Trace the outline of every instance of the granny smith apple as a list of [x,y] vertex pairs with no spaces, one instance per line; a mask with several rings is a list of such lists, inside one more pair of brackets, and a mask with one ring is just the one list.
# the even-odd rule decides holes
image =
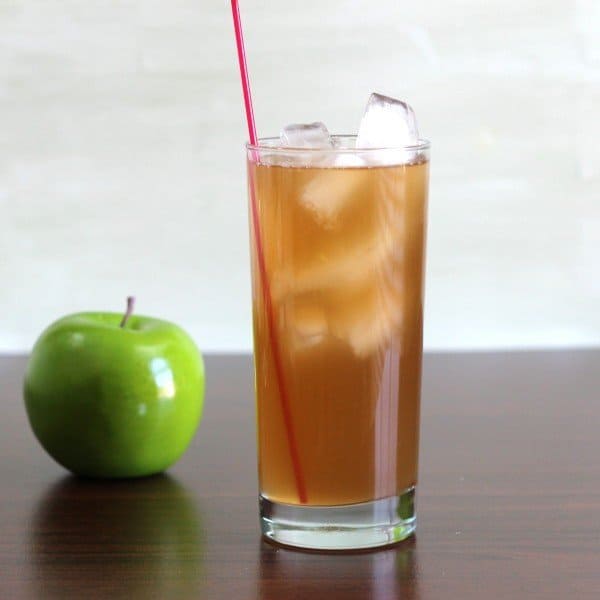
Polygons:
[[138,477],[161,472],[174,463],[186,450],[197,428],[202,414],[205,379],[202,356],[193,341],[181,328],[167,321],[133,314],[133,299],[129,297],[127,314],[92,312],[70,315],[56,321],[43,332],[35,344],[27,366],[24,384],[24,397],[30,424],[39,442],[56,461],[74,473],[92,477]]

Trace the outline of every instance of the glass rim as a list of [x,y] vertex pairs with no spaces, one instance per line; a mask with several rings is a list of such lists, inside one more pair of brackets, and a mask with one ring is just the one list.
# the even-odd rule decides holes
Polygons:
[[[307,147],[281,146],[279,137],[260,137],[255,145],[247,141],[245,144],[246,149],[250,151],[266,151],[278,153],[317,153],[321,154],[358,153],[366,153],[386,151],[409,151],[416,152],[429,150],[431,145],[429,140],[420,137],[415,144],[405,145],[361,148],[351,147],[315,148]],[[331,138],[335,140],[356,140],[357,134],[332,134]]]

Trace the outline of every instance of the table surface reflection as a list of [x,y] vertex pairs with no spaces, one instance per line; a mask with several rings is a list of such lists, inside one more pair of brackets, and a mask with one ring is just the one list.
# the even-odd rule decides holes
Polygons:
[[327,599],[552,598],[599,598],[600,590],[600,350],[426,355],[425,364],[417,535],[389,550],[348,554],[309,553],[276,548],[262,541],[258,531],[251,361],[248,356],[208,356],[207,361],[208,385],[204,420],[188,453],[168,474],[134,481],[100,482],[71,477],[43,453],[28,427],[20,392],[25,357],[0,357],[2,416],[0,423],[0,480],[3,500],[0,506],[0,598],[126,598]]

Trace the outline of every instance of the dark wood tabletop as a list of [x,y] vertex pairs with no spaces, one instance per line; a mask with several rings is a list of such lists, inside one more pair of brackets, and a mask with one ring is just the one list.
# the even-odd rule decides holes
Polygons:
[[188,453],[165,475],[124,482],[95,482],[70,476],[44,453],[29,429],[20,392],[25,357],[0,358],[0,599],[41,598],[223,598],[229,600],[262,599],[462,599],[481,598],[574,599],[600,598],[600,350],[479,354],[438,354],[425,356],[417,535],[391,549],[346,555],[309,553],[276,548],[260,540],[258,526],[254,418],[250,357],[244,356],[209,356],[206,360],[208,381],[204,420]]

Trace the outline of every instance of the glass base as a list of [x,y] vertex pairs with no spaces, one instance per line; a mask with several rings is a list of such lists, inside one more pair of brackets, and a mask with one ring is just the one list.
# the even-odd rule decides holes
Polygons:
[[272,501],[263,496],[259,496],[261,528],[263,535],[269,540],[285,545],[302,548],[324,550],[350,550],[371,548],[390,545],[403,540],[416,530],[416,520],[414,506],[415,487],[412,487],[399,495],[368,502],[354,504],[333,506],[308,506],[284,504]]

